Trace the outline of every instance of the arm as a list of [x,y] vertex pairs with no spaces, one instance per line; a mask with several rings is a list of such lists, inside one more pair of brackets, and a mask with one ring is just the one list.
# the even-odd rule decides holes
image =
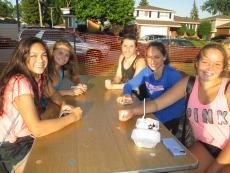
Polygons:
[[84,83],[80,83],[77,85],[73,86],[72,85],[70,89],[62,89],[57,91],[63,96],[67,95],[71,96],[75,96],[80,95],[86,92],[87,90],[87,85],[83,84]]
[[131,104],[133,101],[131,96],[132,92],[132,90],[133,90],[138,87],[142,84],[144,83],[144,78],[147,73],[148,75],[148,68],[143,69],[141,72],[140,72],[132,79],[127,82],[124,87],[123,91],[123,95],[117,98],[117,102],[123,105],[127,104]]
[[[185,96],[186,94],[186,89],[188,78],[189,77],[186,77],[181,80],[169,90],[159,97],[157,99],[146,102],[146,113],[151,113],[162,110],[163,109],[169,106]],[[143,105],[139,105],[135,107],[130,109],[122,110],[119,111],[119,120],[122,121],[126,121],[136,115],[142,115],[143,113]]]
[[124,55],[120,55],[119,59],[118,66],[116,73],[113,79],[113,81],[109,80],[106,80],[105,83],[105,87],[108,89],[123,89],[123,88],[125,84],[120,84],[122,77],[121,68],[121,64],[124,57],[122,56]]
[[30,131],[35,137],[39,137],[44,136],[57,131],[74,122],[79,120],[81,118],[82,114],[82,110],[79,108],[75,108],[70,110],[70,114],[61,118],[57,119],[44,120],[40,120],[37,111],[32,95],[27,94],[23,94],[25,95],[17,96],[15,99],[16,106],[25,123]]

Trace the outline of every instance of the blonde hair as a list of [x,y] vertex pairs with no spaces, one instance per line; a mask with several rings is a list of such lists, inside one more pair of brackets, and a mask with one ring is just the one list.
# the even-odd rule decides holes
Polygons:
[[[68,74],[67,74],[72,81],[76,83],[76,84],[80,82],[79,69],[79,67],[77,59],[73,48],[69,42],[70,41],[64,40],[66,39],[62,39],[57,41],[56,42],[53,46],[51,50],[51,53],[52,57],[53,57],[53,53],[58,47],[63,45],[67,47],[69,50],[69,60],[64,66],[63,64],[63,69],[67,71]],[[60,74],[54,74],[54,67],[55,63],[53,58],[52,59],[52,63],[49,65],[51,66],[50,69],[51,74],[58,75]]]

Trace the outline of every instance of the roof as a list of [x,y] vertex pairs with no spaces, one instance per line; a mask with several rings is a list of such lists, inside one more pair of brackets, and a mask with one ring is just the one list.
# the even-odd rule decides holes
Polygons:
[[203,20],[210,20],[223,19],[229,19],[230,21],[230,16],[224,15],[217,15],[215,16],[214,16],[206,18],[200,19]]
[[175,14],[174,19],[174,21],[182,23],[199,23],[199,20],[193,20],[192,18],[186,17],[176,16]]
[[221,29],[228,28],[230,29],[230,22],[226,23],[217,27],[217,29]]
[[148,5],[146,6],[140,6],[136,7],[136,11],[138,9],[140,9],[147,10],[145,9],[150,10],[163,11],[169,11],[173,12],[173,10],[165,9],[153,6]]
[[178,22],[170,21],[166,21],[152,20],[138,20],[137,18],[136,22],[137,24],[142,25],[155,25],[166,26],[177,27],[181,27],[181,26]]

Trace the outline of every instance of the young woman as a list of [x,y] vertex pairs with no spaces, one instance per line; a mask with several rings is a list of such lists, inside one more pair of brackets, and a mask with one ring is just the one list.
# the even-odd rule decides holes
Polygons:
[[[84,84],[80,83],[80,77],[78,71],[78,65],[76,60],[74,60],[74,52],[73,48],[70,43],[66,40],[58,40],[54,45],[51,51],[52,57],[52,63],[50,63],[49,77],[50,77],[52,85],[56,91],[57,89],[61,95],[69,95],[73,96],[82,94],[82,93],[86,92],[87,88],[88,87]],[[72,88],[67,89],[63,89],[63,85],[62,80],[63,82],[64,77],[70,80],[74,85]]]
[[125,35],[121,43],[121,50],[122,52],[119,58],[118,66],[115,77],[114,77],[112,81],[108,79],[105,82],[105,87],[108,89],[123,89],[124,86],[127,81],[131,79],[143,69],[146,65],[145,60],[142,58],[138,58],[137,55],[137,42],[135,36],[128,34],[129,35]]
[[[148,96],[151,100],[155,99],[167,91],[181,79],[182,79],[182,75],[174,68],[169,66],[169,60],[166,48],[162,43],[157,42],[153,42],[149,44],[146,52],[146,56],[147,66],[134,77],[126,83],[123,92],[123,96],[118,98],[118,102],[122,104],[128,102],[132,103],[132,90],[144,84],[145,84]],[[159,120],[175,135],[178,130],[179,120],[185,109],[185,99],[181,99],[174,104],[160,111],[154,113]]]
[[[190,149],[193,154],[199,159],[199,166],[197,170],[193,170],[192,172],[208,173],[224,173],[230,172],[230,144],[229,140],[230,132],[230,115],[229,111],[230,103],[230,93],[229,78],[225,77],[228,64],[228,59],[224,48],[216,44],[210,44],[203,47],[197,56],[196,67],[196,71],[197,73],[195,81],[187,106],[187,115],[190,121],[196,142],[192,146]],[[186,88],[188,80],[188,76],[180,81],[163,95],[156,99],[147,103],[146,106],[146,112],[156,112],[165,108],[180,99],[186,97]],[[121,110],[119,113],[119,118],[121,121],[125,121],[136,115],[143,113],[143,109],[141,105],[131,110]]]
[[[74,122],[78,121],[82,116],[82,111],[80,107],[74,108],[65,104],[58,93],[54,92],[51,86],[47,86],[47,76],[48,76],[46,68],[49,60],[49,52],[42,40],[31,36],[30,38],[21,40],[17,46],[13,54],[9,63],[0,76],[0,150],[1,160],[9,172],[17,172],[15,173],[23,172],[27,157],[33,142],[31,135],[35,137],[39,137],[47,135],[57,131]],[[41,112],[41,97],[45,87],[47,92],[55,103],[61,106],[61,112],[68,109],[69,114],[58,119],[41,120],[39,116]]]

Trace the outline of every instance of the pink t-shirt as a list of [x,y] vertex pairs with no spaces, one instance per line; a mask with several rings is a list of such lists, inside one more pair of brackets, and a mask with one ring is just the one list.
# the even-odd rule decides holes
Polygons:
[[[12,123],[19,113],[16,107],[15,101],[15,97],[27,94],[34,96],[32,86],[27,78],[23,76],[14,76],[12,77],[11,77],[4,91],[3,100],[3,113],[0,117],[0,141],[3,141],[3,139],[6,135],[8,130],[9,130]],[[14,143],[18,137],[22,137],[27,136],[31,134],[23,120],[21,116],[22,115],[19,115],[15,122],[15,123],[10,133],[7,137],[5,141],[9,142]],[[39,86],[39,96],[41,96],[40,87],[40,83]]]
[[223,149],[226,144],[228,143],[230,135],[230,116],[229,109],[226,97],[225,96],[225,87],[229,79],[225,77],[222,81],[220,88],[216,97],[212,102],[206,105],[203,105],[203,104],[199,102],[198,95],[198,77],[196,77],[196,78],[192,92],[189,99],[188,104],[187,111],[190,122],[191,123],[195,139],[203,142],[209,144],[213,145],[219,148]]

